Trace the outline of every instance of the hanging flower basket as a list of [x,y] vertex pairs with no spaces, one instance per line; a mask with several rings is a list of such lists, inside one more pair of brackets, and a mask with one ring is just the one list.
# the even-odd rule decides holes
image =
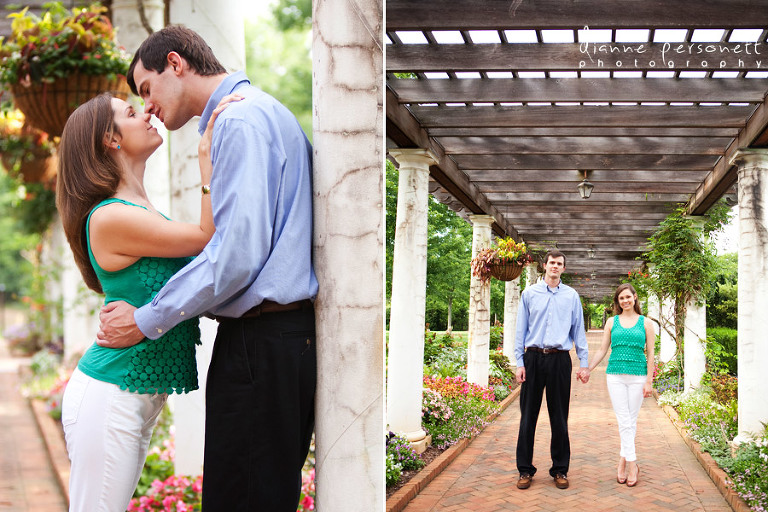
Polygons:
[[501,239],[497,239],[494,248],[481,249],[471,263],[472,273],[484,282],[489,281],[491,277],[504,281],[510,281],[518,278],[521,274],[524,267],[533,260],[524,242],[518,242],[508,237]]
[[511,281],[518,278],[521,274],[524,267],[524,264],[514,260],[509,260],[495,259],[490,266],[490,275],[500,281]]
[[29,124],[54,136],[60,136],[68,117],[79,105],[104,92],[109,92],[113,95],[122,99],[126,99],[130,91],[125,79],[121,77],[111,80],[105,76],[98,76],[76,73],[65,78],[58,79],[52,83],[15,83],[10,85],[16,107],[24,114]]
[[57,170],[57,162],[56,157],[46,150],[32,149],[21,158],[4,154],[1,157],[4,168],[15,175],[20,175],[25,183],[48,183],[52,181],[56,174]]

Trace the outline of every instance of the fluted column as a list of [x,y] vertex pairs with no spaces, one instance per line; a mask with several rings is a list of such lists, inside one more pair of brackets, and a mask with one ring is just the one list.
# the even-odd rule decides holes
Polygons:
[[768,151],[764,149],[739,149],[730,163],[738,165],[739,243],[738,274],[738,384],[738,439],[763,430],[763,423],[768,421],[768,395],[765,388],[765,369],[768,364],[768,344],[765,339],[768,328],[768,241]]
[[430,150],[416,149],[389,150],[389,153],[399,164],[398,196],[390,310],[390,318],[387,391],[387,418],[390,430],[404,434],[409,441],[416,443],[424,439],[426,435],[421,426],[421,419],[426,289],[427,223],[429,166],[437,161]]
[[705,346],[706,340],[706,304],[699,305],[692,302],[687,305],[684,334],[684,387],[685,391],[699,388],[701,384],[701,380],[705,372],[706,368]]
[[[488,386],[489,360],[490,323],[490,281],[483,282],[479,277],[472,275],[470,282],[469,313],[468,354],[467,378],[469,382],[484,386]],[[490,247],[491,237],[491,226],[494,221],[493,217],[488,215],[469,215],[470,220],[473,225],[473,234],[472,255],[473,259],[481,249]]]
[[520,296],[520,284],[521,276],[516,279],[505,283],[505,303],[504,316],[503,339],[503,346],[502,353],[507,356],[511,364],[515,362],[514,352],[515,334]]
[[[706,369],[705,345],[706,341],[706,303],[698,304],[692,301],[686,305],[686,312],[684,330],[683,359],[684,371],[684,391],[692,390],[700,387],[702,378]],[[689,216],[688,218],[696,229],[700,238],[706,237],[703,232],[704,218],[700,216]]]
[[383,58],[381,2],[372,0],[324,0],[312,2],[313,118],[314,263],[319,285],[316,312],[318,355],[318,373],[316,403],[316,509],[322,512],[353,510],[363,507],[372,510],[383,510],[385,502],[383,368],[384,339],[383,324],[383,255],[384,235],[382,209],[383,193]]

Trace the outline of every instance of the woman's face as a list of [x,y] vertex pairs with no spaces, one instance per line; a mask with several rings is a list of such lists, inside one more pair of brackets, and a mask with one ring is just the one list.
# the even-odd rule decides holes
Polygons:
[[163,140],[157,130],[150,123],[150,114],[139,113],[127,102],[121,99],[113,98],[112,103],[116,128],[120,132],[116,136],[121,146],[120,150],[130,155],[146,159],[162,144]]
[[629,310],[633,310],[636,299],[636,295],[632,293],[628,288],[620,292],[617,299],[620,306],[624,311]]

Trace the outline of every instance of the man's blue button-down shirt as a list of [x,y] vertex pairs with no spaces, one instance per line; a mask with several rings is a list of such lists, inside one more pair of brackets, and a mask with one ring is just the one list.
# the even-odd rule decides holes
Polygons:
[[525,365],[522,358],[526,347],[550,348],[571,351],[574,341],[581,367],[588,367],[588,351],[584,327],[583,310],[577,291],[561,282],[556,288],[551,288],[542,280],[524,289],[518,311],[515,342],[515,355],[517,367],[521,368]]
[[318,284],[312,265],[312,190],[311,186],[312,148],[293,114],[275,99],[252,85],[242,71],[225,78],[210,98],[200,119],[198,129],[202,135],[214,108],[224,95],[235,92],[245,97],[242,101],[231,103],[218,117],[215,124],[211,152],[213,171],[210,189],[216,232],[201,254],[172,278],[158,293],[151,303],[136,310],[134,317],[140,330],[150,339],[155,339],[183,320],[208,312],[221,316],[237,317],[266,299],[283,304],[317,297]]

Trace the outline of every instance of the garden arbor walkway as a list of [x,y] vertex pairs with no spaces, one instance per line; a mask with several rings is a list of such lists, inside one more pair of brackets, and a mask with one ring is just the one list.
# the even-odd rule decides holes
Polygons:
[[[592,301],[608,297],[630,269],[638,268],[648,238],[667,215],[682,205],[690,215],[702,215],[722,197],[739,204],[739,437],[761,430],[768,417],[768,396],[764,392],[762,373],[768,361],[768,346],[762,338],[768,324],[768,236],[768,70],[768,11],[747,0],[713,0],[695,5],[683,0],[653,0],[616,5],[602,0],[541,1],[462,0],[457,2],[388,0],[386,12],[386,132],[389,157],[400,167],[398,215],[392,285],[387,417],[391,427],[418,438],[421,359],[409,357],[425,325],[421,295],[409,295],[397,283],[408,282],[411,290],[424,288],[427,192],[473,223],[473,250],[489,246],[492,235],[513,237],[540,251],[559,247],[568,257],[567,272],[580,296]],[[469,354],[482,354],[488,347],[489,290],[471,284]],[[590,199],[581,199],[576,186],[586,178],[595,186]],[[483,384],[478,372],[488,368],[485,360],[467,378]],[[699,328],[685,346],[689,348],[705,336]],[[703,349],[698,343],[696,362],[703,367]]]
[[[570,489],[558,491],[549,475],[549,424],[546,409],[542,408],[537,431],[534,459],[538,471],[530,488],[522,492],[515,487],[518,475],[515,464],[515,450],[519,420],[519,404],[516,400],[488,427],[434,480],[404,508],[405,512],[441,511],[446,512],[471,510],[480,512],[524,510],[528,512],[566,510],[649,512],[674,510],[679,511],[731,512],[731,508],[654,399],[646,399],[639,416],[637,443],[640,478],[639,485],[633,488],[617,484],[615,474],[619,445],[616,423],[605,383],[605,360],[592,374],[588,385],[573,380],[569,423],[572,455],[569,475]],[[603,331],[590,331],[588,338],[591,353],[597,349]]]

